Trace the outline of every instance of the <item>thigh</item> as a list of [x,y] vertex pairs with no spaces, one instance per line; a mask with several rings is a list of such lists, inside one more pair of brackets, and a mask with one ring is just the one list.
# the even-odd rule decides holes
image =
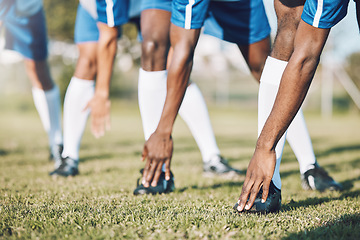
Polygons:
[[270,38],[269,36],[257,42],[251,44],[245,45],[238,45],[239,48],[251,72],[255,79],[259,82],[260,80],[261,75],[266,59],[270,53]]

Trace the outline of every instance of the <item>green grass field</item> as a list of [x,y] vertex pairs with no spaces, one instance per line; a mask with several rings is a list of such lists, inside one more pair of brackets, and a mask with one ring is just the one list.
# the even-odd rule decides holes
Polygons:
[[[174,136],[175,151],[172,163],[176,188],[175,192],[167,195],[153,196],[133,196],[132,192],[140,175],[139,170],[143,165],[140,159],[143,142],[141,121],[136,103],[122,102],[112,102],[112,130],[103,138],[96,140],[87,129],[84,135],[81,151],[80,175],[71,179],[51,179],[48,174],[53,169],[53,165],[48,159],[47,139],[30,98],[24,97],[13,102],[13,99],[2,98],[0,124],[0,239],[360,239],[360,113],[337,114],[328,120],[322,119],[318,113],[305,112],[316,155],[320,164],[338,181],[344,185],[345,192],[326,192],[322,193],[302,190],[297,162],[289,146],[286,145],[281,168],[282,182],[282,209],[279,213],[265,215],[237,214],[231,209],[240,193],[244,177],[234,181],[218,178],[211,179],[202,177],[202,163],[199,151],[190,133],[182,120],[177,118]],[[212,106],[210,113],[220,149],[233,166],[245,169],[252,154],[256,139],[257,129],[256,110],[242,109],[238,107],[217,108]]]

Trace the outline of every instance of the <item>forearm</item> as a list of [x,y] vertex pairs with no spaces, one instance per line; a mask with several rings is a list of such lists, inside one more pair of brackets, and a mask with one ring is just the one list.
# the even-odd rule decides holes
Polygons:
[[269,151],[274,151],[278,142],[287,129],[298,110],[303,102],[310,85],[317,65],[317,61],[310,61],[303,64],[305,65],[300,65],[294,61],[290,61],[283,75],[276,99],[271,112],[257,141],[257,148]]
[[329,32],[329,29],[317,29],[301,21],[295,39],[294,48],[294,52],[291,57],[282,77],[277,96],[271,112],[259,137],[257,144],[257,148],[269,150],[274,150],[278,141],[285,132],[304,100],[312,80],[320,58],[321,53]]
[[167,94],[161,118],[156,131],[159,133],[163,133],[169,135],[171,134],[173,126],[175,120],[183,98],[185,93],[192,67],[193,61],[193,56],[197,41],[200,33],[200,29],[195,29],[187,30],[176,26],[172,24],[170,30],[171,45],[173,49],[173,54],[171,62],[168,69],[167,90]]
[[102,33],[101,31],[98,43],[97,56],[97,78],[96,83],[95,94],[107,98],[109,97],[109,91],[112,72],[113,66],[117,48],[117,29],[115,34],[115,29],[111,29],[112,32],[108,33],[109,32]]
[[167,93],[165,102],[162,114],[160,121],[158,125],[157,132],[166,134],[170,135],[172,131],[173,125],[185,93],[188,82],[189,77],[192,67],[192,56],[190,60],[182,61],[176,61],[176,56],[173,63],[169,69],[168,73],[167,88]]

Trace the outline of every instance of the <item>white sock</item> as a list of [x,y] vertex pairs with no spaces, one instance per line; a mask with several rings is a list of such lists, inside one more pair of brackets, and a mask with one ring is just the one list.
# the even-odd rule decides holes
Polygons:
[[[260,82],[259,92],[258,109],[258,134],[260,134],[271,111],[277,94],[281,79],[283,73],[287,65],[287,62],[276,59],[269,56],[266,61],[261,77]],[[274,184],[277,188],[281,189],[281,181],[279,169],[285,141],[286,132],[279,141],[275,149],[276,153],[276,164],[274,174],[272,180]]]
[[144,71],[141,67],[139,71],[138,92],[138,99],[140,112],[142,120],[144,135],[146,141],[156,129],[160,120],[163,108],[165,101],[167,90],[167,70],[159,71]]
[[290,125],[288,129],[286,138],[290,145],[299,163],[300,167],[300,173],[303,174],[308,170],[314,168],[314,164],[316,163],[316,158],[313,149],[312,144],[305,121],[301,107]]
[[73,76],[67,89],[64,101],[64,149],[62,155],[64,157],[69,157],[75,160],[79,160],[79,152],[81,140],[83,133],[85,129],[90,110],[83,111],[88,103],[94,95],[95,87],[95,80],[85,80],[74,77]]
[[[145,140],[148,140],[151,135],[156,129],[160,120],[164,105],[167,92],[167,70],[157,71],[145,71],[141,67],[139,71],[138,90],[138,99],[140,112],[142,120],[144,134]],[[162,167],[162,171],[166,172],[165,171],[165,163]]]
[[213,130],[211,124],[206,104],[202,94],[199,88],[195,83],[191,83],[187,88],[183,101],[179,110],[179,114],[188,126],[199,148],[202,155],[203,161],[210,161],[211,157],[215,155],[220,155],[220,151],[217,145]]
[[33,87],[32,90],[33,98],[35,106],[39,114],[41,121],[46,132],[48,136],[49,146],[52,147],[63,143],[62,135],[61,118],[61,114],[60,95],[58,87],[56,85],[50,90],[45,91],[41,89]]

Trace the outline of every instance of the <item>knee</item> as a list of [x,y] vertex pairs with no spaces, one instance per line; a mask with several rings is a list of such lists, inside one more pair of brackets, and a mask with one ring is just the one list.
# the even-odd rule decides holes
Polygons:
[[261,52],[257,52],[257,54],[252,54],[251,58],[250,56],[249,59],[249,63],[248,61],[249,68],[251,73],[258,82],[260,81],[260,78],[268,55],[268,51],[259,51]]
[[142,52],[143,58],[148,59],[152,58],[155,56],[166,56],[169,45],[169,43],[156,39],[144,39],[144,40],[142,44]]
[[80,55],[76,68],[76,73],[77,77],[84,79],[94,79],[97,72],[97,62],[95,57],[83,56]]

